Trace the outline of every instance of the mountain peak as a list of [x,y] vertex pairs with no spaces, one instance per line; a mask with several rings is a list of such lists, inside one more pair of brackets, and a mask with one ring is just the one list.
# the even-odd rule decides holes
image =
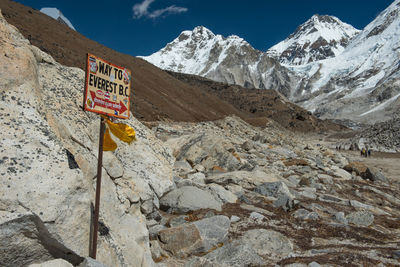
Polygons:
[[321,15],[315,14],[308,20],[297,28],[296,31],[283,41],[272,47],[267,51],[268,55],[277,59],[283,64],[294,65],[301,65],[328,58],[334,57],[341,53],[347,45],[351,39],[360,32],[352,26],[343,22],[336,17],[327,15]]
[[40,11],[48,16],[49,16],[63,24],[67,25],[67,26],[76,31],[76,30],[72,24],[62,13],[59,9],[51,7],[43,7],[45,8],[41,8]]

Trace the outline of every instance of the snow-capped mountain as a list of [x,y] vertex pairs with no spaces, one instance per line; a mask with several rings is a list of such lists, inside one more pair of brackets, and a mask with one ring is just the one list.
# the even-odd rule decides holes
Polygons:
[[288,91],[290,87],[294,85],[294,81],[288,71],[280,66],[279,62],[269,57],[264,53],[253,48],[248,42],[237,36],[233,35],[226,38],[221,35],[216,35],[206,28],[202,26],[198,26],[192,31],[184,31],[174,40],[159,51],[149,56],[142,58],[163,69],[184,73],[198,75],[222,82],[241,85],[248,88],[274,88],[281,91]]
[[266,51],[268,55],[277,59],[283,64],[296,65],[300,65],[337,56],[342,52],[348,44],[350,40],[360,32],[352,26],[341,21],[337,18],[333,16],[326,16],[314,15],[307,21],[298,27],[296,31],[283,41],[275,45]]
[[76,31],[76,30],[72,24],[62,13],[59,9],[55,8],[45,7],[46,8],[41,8],[40,11],[41,12],[49,16],[66,25],[72,29]]
[[399,62],[400,54],[400,0],[396,0],[389,7],[379,14],[377,18],[365,27],[348,45],[342,53],[333,58],[300,66],[292,66],[288,68],[302,77],[302,82],[292,92],[290,99],[297,102],[307,109],[324,118],[348,118],[364,122],[379,121],[389,118],[400,106],[400,66]]
[[274,89],[282,93],[290,100],[313,112],[322,118],[347,119],[369,123],[389,119],[400,108],[400,0],[395,0],[389,7],[380,13],[376,19],[360,31],[332,16],[314,16],[284,41],[274,46],[267,52],[262,52],[253,48],[249,43],[237,36],[222,37],[203,27],[197,27],[192,31],[184,31],[174,40],[158,52],[143,58],[161,68],[178,72],[200,75],[214,80],[241,85],[247,87]]

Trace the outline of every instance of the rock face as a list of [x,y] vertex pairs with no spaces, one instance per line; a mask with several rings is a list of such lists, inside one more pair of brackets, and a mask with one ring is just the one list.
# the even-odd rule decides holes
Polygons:
[[[99,116],[83,112],[80,106],[82,102],[84,78],[84,72],[80,69],[61,66],[48,55],[34,47],[0,16],[0,36],[2,36],[0,62],[0,101],[1,126],[3,133],[0,149],[0,201],[1,207],[0,220],[3,226],[9,224],[20,214],[30,212],[39,218],[51,236],[67,248],[82,256],[88,255],[91,212],[91,206],[94,201],[94,188],[96,175],[99,123]],[[150,253],[144,213],[151,213],[158,205],[158,198],[173,187],[172,170],[174,159],[169,151],[152,135],[151,131],[132,117],[125,122],[135,128],[138,141],[129,146],[120,142],[116,153],[106,153],[103,172],[100,220],[104,231],[99,234],[98,260],[110,266],[148,266],[153,264]],[[28,258],[24,264],[55,258],[51,253],[39,252],[27,256],[22,253],[27,250],[23,248],[18,258]],[[8,258],[9,263],[17,259]]]

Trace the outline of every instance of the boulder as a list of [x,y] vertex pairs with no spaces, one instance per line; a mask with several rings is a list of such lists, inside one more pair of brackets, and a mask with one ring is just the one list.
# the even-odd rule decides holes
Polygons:
[[281,207],[285,210],[289,210],[289,209],[293,208],[294,202],[293,204],[294,197],[290,192],[288,188],[285,183],[281,181],[276,182],[263,183],[263,184],[257,186],[254,190],[256,192],[260,194],[269,197],[273,197],[277,199],[274,202],[274,206],[277,207]]
[[213,195],[215,195],[217,199],[219,199],[224,203],[236,203],[238,199],[238,197],[234,194],[227,190],[223,187],[221,185],[215,184],[210,184],[209,183],[208,188]]
[[230,224],[229,218],[225,216],[216,216],[204,219],[188,224],[162,230],[159,233],[159,239],[160,239],[162,248],[176,256],[181,257],[185,257],[190,255],[208,251],[220,244],[226,242],[227,237]]
[[168,210],[170,212],[187,213],[185,212],[201,209],[210,209],[221,210],[222,203],[215,199],[213,195],[207,191],[198,188],[193,186],[183,186],[172,191],[168,193],[160,199],[160,208],[164,210]]
[[245,232],[241,239],[242,242],[249,245],[256,251],[258,255],[271,257],[272,256],[276,257],[283,258],[289,255],[293,250],[293,244],[287,237],[280,233],[272,230],[260,229],[253,229]]
[[84,259],[66,247],[55,239],[49,232],[45,225],[37,215],[28,212],[23,214],[11,214],[15,217],[9,219],[11,220],[3,221],[0,225],[0,249],[1,253],[0,262],[0,266],[25,266],[36,263],[41,263],[55,259],[63,259],[75,265],[80,264]]
[[260,266],[264,264],[265,260],[257,254],[257,252],[250,246],[244,242],[240,240],[235,240],[213,251],[205,256],[201,258],[197,257],[191,260],[185,264],[185,267],[217,266],[232,266],[236,267],[245,266]]

